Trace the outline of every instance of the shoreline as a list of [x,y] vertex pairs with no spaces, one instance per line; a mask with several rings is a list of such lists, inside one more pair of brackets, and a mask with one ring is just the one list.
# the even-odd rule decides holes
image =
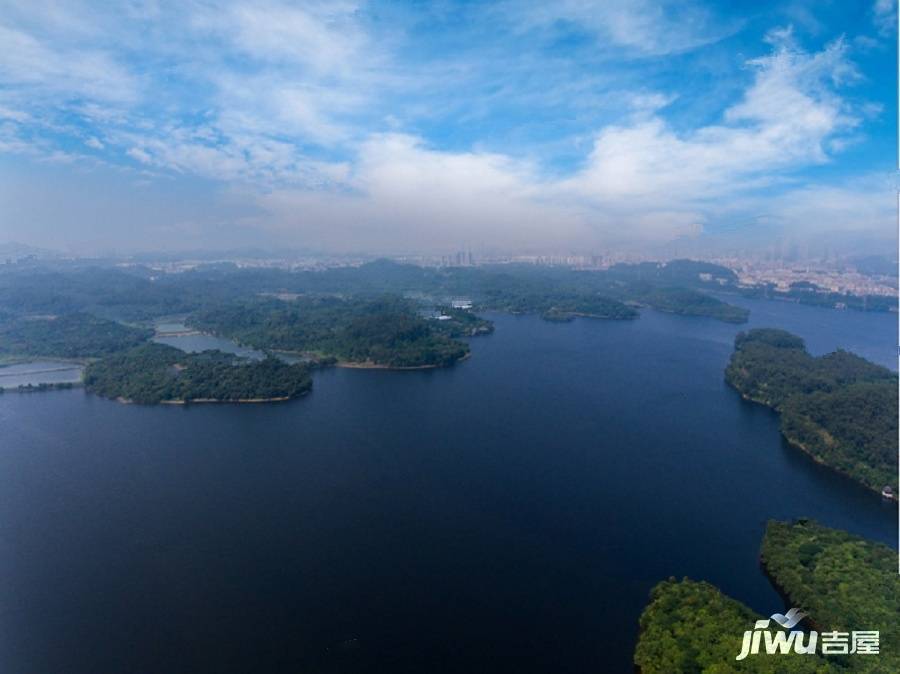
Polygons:
[[414,366],[395,366],[375,363],[370,361],[359,362],[349,361],[338,361],[333,365],[338,368],[351,369],[391,370],[400,371],[429,370],[450,367],[471,357],[471,351],[469,351],[466,354],[451,363],[445,365],[437,364],[430,364]]
[[305,393],[298,396],[285,396],[265,398],[227,399],[201,398],[184,400],[180,399],[174,400],[162,400],[158,404],[175,405],[185,405],[197,403],[206,404],[225,404],[229,403],[236,404],[254,404],[276,402],[283,402],[299,398],[307,394]]
[[[78,358],[50,356],[26,355],[17,355],[13,356],[6,356],[0,357],[0,370],[6,367],[42,361],[66,364],[83,367],[89,364],[98,358],[84,357]],[[61,369],[73,369],[71,368],[58,368]]]
[[84,367],[86,366],[74,365],[70,367],[58,367],[46,369],[31,370],[23,372],[7,373],[2,372],[3,367],[12,367],[12,365],[7,366],[0,366],[0,377],[9,377],[42,374],[61,372],[67,372],[85,368]]
[[419,370],[436,369],[443,366],[437,365],[401,366],[395,366],[375,363],[370,361],[361,362],[347,361],[338,361],[333,365],[338,368],[349,369],[387,370],[396,370],[400,371],[407,370]]
[[0,385],[0,394],[7,392],[22,393],[36,393],[53,391],[66,390],[85,387],[82,380],[75,382],[58,382],[39,384],[27,384],[5,387]]
[[889,500],[896,503],[898,502],[898,496],[896,493],[892,498],[887,499],[883,496],[882,491],[883,487],[872,486],[861,481],[853,475],[839,468],[828,463],[816,455],[801,442],[790,437],[780,428],[782,436],[789,445],[805,454],[817,464],[823,466],[836,473],[850,479],[857,484],[878,495],[884,500]]
[[637,320],[640,316],[639,312],[634,315],[624,316],[618,316],[586,313],[576,312],[572,312],[571,315],[577,318],[583,318],[599,320]]
[[152,338],[154,339],[161,338],[174,338],[179,337],[202,336],[209,336],[214,337],[214,335],[206,335],[208,334],[198,330],[183,330],[185,331],[161,332],[155,332]]
[[[781,584],[770,568],[761,551],[758,559],[758,563],[761,571],[777,594],[781,597],[786,606],[797,606],[797,600],[791,598],[790,594]],[[800,622],[801,627],[805,622],[813,630],[820,632],[825,631],[825,626],[817,622],[808,615]],[[764,535],[762,546],[765,542],[765,533]]]
[[[851,480],[856,484],[884,499],[881,487],[869,485],[850,473],[829,463],[814,453],[801,442],[787,435],[782,427],[780,411],[766,401],[754,397],[742,391],[726,377],[726,383],[738,393],[743,400],[766,407],[778,416],[779,422],[779,433],[789,446],[801,452],[818,465],[822,466],[835,473],[843,476]],[[895,503],[900,502],[900,494],[896,494],[889,500]]]
[[[174,399],[162,400],[152,403],[139,403],[133,400],[120,397],[110,398],[97,394],[104,398],[121,404],[132,405],[170,405],[179,406],[188,405],[196,403],[201,404],[255,404],[279,402],[284,402],[298,399],[307,395],[309,390],[299,395],[293,396],[284,396],[265,398],[220,399],[211,398],[181,399]],[[90,392],[86,388],[86,392]]]

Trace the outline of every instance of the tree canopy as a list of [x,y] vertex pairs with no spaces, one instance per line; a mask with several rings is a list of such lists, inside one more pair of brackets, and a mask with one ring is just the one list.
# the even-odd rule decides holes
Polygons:
[[735,350],[726,371],[726,380],[748,399],[770,406],[780,413],[782,431],[787,440],[823,463],[850,476],[874,490],[890,485],[897,491],[898,431],[898,381],[893,372],[846,351],[838,351],[819,357],[810,356],[801,338],[781,330],[759,329],[740,333],[735,340]]
[[716,587],[706,582],[671,578],[658,584],[651,592],[650,602],[641,615],[639,640],[634,653],[634,662],[642,674],[728,674],[746,672],[765,674],[837,674],[840,670],[818,656],[792,654],[775,657],[753,657],[738,661],[734,660],[741,651],[743,633],[751,629],[757,620],[765,618],[743,604],[725,595]]
[[312,386],[307,366],[300,364],[290,364],[272,357],[257,361],[243,359],[218,351],[209,351],[187,354],[173,347],[151,342],[93,363],[85,369],[84,382],[88,391],[107,397],[148,404],[170,401],[213,400],[218,401],[244,401],[294,398],[307,393]]
[[416,367],[449,365],[465,356],[469,346],[454,337],[470,333],[486,323],[481,319],[451,315],[448,321],[429,320],[418,316],[410,304],[398,298],[384,297],[376,299],[343,299],[335,297],[300,297],[289,301],[256,299],[232,303],[193,313],[187,321],[196,328],[233,339],[243,344],[265,350],[313,352],[351,363],[368,363],[392,367]]
[[808,613],[807,625],[820,633],[825,632],[879,631],[879,655],[822,655],[820,644],[816,655],[780,654],[776,657],[756,656],[737,661],[743,635],[761,616],[707,582],[671,578],[658,584],[651,592],[650,601],[640,619],[640,635],[633,659],[642,674],[759,672],[772,674],[862,672],[883,673],[900,671],[900,578],[897,574],[897,551],[851,534],[802,519],[792,523],[769,521],[761,547],[761,561],[772,582],[786,597],[786,602]]
[[81,312],[60,315],[38,316],[12,318],[0,324],[0,355],[42,357],[74,358],[99,357],[134,346],[150,338],[152,330],[132,327]]

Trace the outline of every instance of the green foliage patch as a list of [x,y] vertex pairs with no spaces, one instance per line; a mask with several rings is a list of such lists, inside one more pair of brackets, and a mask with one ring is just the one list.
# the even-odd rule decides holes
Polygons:
[[19,317],[0,324],[0,355],[38,357],[75,358],[98,357],[135,346],[149,339],[152,334],[151,330],[131,327],[84,313],[79,312],[53,316]]
[[841,662],[855,671],[898,672],[900,668],[900,579],[897,572],[897,552],[887,546],[867,540],[844,531],[828,528],[807,520],[799,520],[792,523],[773,521],[768,523],[761,551],[761,559],[772,579],[791,599],[795,605],[803,608],[820,631],[878,630],[880,634],[880,656],[843,658]]
[[391,367],[420,367],[449,365],[468,354],[468,345],[455,339],[456,335],[469,334],[484,322],[479,319],[462,319],[459,315],[447,321],[428,320],[417,315],[408,303],[397,298],[363,299],[344,299],[333,297],[301,297],[290,301],[256,299],[233,303],[194,313],[189,318],[189,323],[196,328],[233,339],[239,342],[259,349],[317,353],[353,363],[369,363]]
[[738,661],[734,660],[740,652],[744,632],[752,628],[756,620],[764,618],[741,603],[727,596],[712,584],[684,579],[680,581],[671,578],[658,584],[651,592],[651,599],[640,619],[640,635],[633,659],[642,674],[727,674],[743,672],[766,674],[834,673],[841,671],[817,656],[793,654],[764,657],[757,656]]
[[725,374],[726,380],[747,398],[771,407],[780,413],[782,432],[790,442],[800,447],[819,461],[850,476],[874,490],[890,485],[897,491],[898,433],[898,382],[894,373],[849,352],[839,351],[815,358],[806,351],[802,339],[782,330],[761,329],[739,334],[735,341],[735,349]]
[[149,343],[91,364],[85,370],[84,383],[87,390],[109,398],[118,398],[139,403],[150,404],[166,401],[188,402],[194,400],[239,401],[293,398],[307,393],[311,388],[311,380],[307,366],[300,364],[289,364],[271,357],[258,361],[250,361],[217,351],[189,354],[167,345]]

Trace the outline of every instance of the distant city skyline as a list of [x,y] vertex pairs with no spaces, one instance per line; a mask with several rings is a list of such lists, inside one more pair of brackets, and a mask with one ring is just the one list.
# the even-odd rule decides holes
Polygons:
[[753,3],[585,0],[409,3],[386,1],[111,3],[0,0],[0,199],[0,240],[81,255],[253,247],[378,255],[541,255],[642,254],[659,257],[728,255],[740,250],[810,258],[896,251],[897,233],[897,14],[894,0],[835,3],[805,1]]

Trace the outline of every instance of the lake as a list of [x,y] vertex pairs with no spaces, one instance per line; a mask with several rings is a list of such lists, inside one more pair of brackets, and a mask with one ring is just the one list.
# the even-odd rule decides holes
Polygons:
[[201,352],[207,350],[217,350],[227,353],[231,353],[241,357],[256,360],[264,358],[265,354],[251,348],[241,346],[231,340],[195,331],[179,321],[161,321],[155,325],[156,334],[153,339],[155,342],[172,346],[188,352]]
[[28,362],[0,366],[0,389],[12,389],[22,386],[37,386],[41,384],[80,383],[83,370],[83,366],[71,362],[46,360],[37,360]]
[[[446,370],[402,372],[332,369],[316,371],[313,394],[285,404],[135,407],[107,401],[78,390],[0,397],[0,669],[4,674],[212,672],[630,672],[639,615],[655,582],[671,576],[706,579],[765,615],[785,607],[758,568],[758,551],[766,519],[805,516],[897,546],[897,508],[782,443],[775,414],[743,400],[722,381],[735,333],[748,327],[646,311],[635,321],[580,320],[556,325],[532,317],[494,316],[496,333],[471,340],[473,357]],[[751,325],[785,326],[806,338],[815,354],[842,347],[896,368],[896,316],[733,299],[752,309]]]

